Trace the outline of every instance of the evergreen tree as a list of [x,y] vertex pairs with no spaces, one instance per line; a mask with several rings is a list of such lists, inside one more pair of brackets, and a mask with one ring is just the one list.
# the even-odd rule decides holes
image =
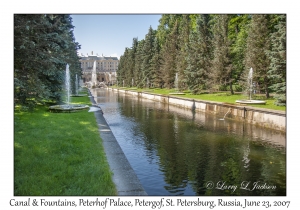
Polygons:
[[[230,21],[229,24],[229,38],[231,43],[232,43],[230,47],[230,51],[232,62],[233,72],[233,76],[234,82],[238,84],[245,70],[244,62],[245,58],[245,54],[247,43],[246,45],[247,40],[249,24],[251,19],[249,15],[231,15]],[[241,91],[242,89],[238,88],[240,89],[236,89],[236,91]]]
[[138,45],[135,60],[134,74],[134,78],[136,78],[137,83],[137,87],[142,88],[144,83],[143,78],[144,78],[143,76],[142,67],[143,59],[144,55],[143,57],[144,50],[143,52],[145,40],[144,39],[140,41],[139,40]]
[[154,55],[154,48],[155,32],[150,25],[148,32],[148,33],[145,37],[145,39],[143,47],[143,59],[142,63],[141,68],[143,75],[142,79],[142,83],[145,88],[147,80],[147,79],[151,82],[153,81],[154,75],[151,73],[153,73],[151,70],[151,61]]
[[194,33],[197,29],[197,20],[200,15],[201,14],[191,14],[189,15],[190,25],[190,31],[194,31]]
[[120,82],[122,87],[123,85],[127,87],[128,86],[131,84],[131,73],[130,68],[131,64],[130,60],[131,54],[131,49],[130,49],[126,47],[123,56],[120,57],[120,63],[119,67],[120,71],[118,75],[118,78],[120,75]]
[[118,86],[123,86],[123,82],[125,75],[124,63],[125,61],[124,55],[121,55],[120,58],[117,71],[117,76]]
[[270,60],[270,69],[268,73],[269,74],[269,78],[272,79],[273,83],[270,87],[270,89],[274,91],[276,93],[274,97],[275,97],[276,101],[275,104],[281,106],[285,106],[286,104],[286,15],[279,15],[279,21],[278,25],[275,26],[276,31],[271,35],[271,40],[272,50],[268,51],[268,53],[267,54]]
[[81,75],[81,70],[78,56],[76,51],[80,48],[73,35],[73,31],[72,18],[68,15],[53,15],[49,14],[45,15],[24,15],[16,14],[14,17],[14,97],[15,105],[20,105],[31,108],[37,103],[43,103],[49,100],[61,101],[61,91],[63,87],[66,66],[67,62],[70,66],[71,75],[75,78],[75,74]]
[[160,43],[160,47],[162,48],[165,44],[167,39],[168,39],[169,34],[172,32],[176,22],[177,25],[176,26],[177,28],[180,21],[181,21],[182,15],[178,14],[163,14],[159,21],[160,24],[158,25],[157,34],[158,39]]
[[[138,40],[137,38],[133,38],[132,48],[131,48],[129,52],[131,53],[129,53],[128,64],[129,65],[128,68],[129,73],[128,76],[128,80],[130,80],[130,86],[135,86],[136,84],[136,80],[133,78],[135,78],[134,74],[135,62],[136,53],[138,45]],[[134,83],[133,85],[132,83],[132,79]]]
[[209,83],[212,53],[211,35],[211,31],[209,23],[210,19],[209,15],[201,15],[197,17],[197,24],[196,31],[193,31],[190,35],[189,41],[187,45],[186,44],[187,54],[186,59],[187,63],[187,67],[184,73],[185,73],[187,84],[192,93],[197,94],[201,92],[201,90],[209,88]]
[[233,95],[233,90],[232,85],[233,81],[233,77],[232,72],[233,74],[232,62],[230,56],[230,44],[228,36],[228,31],[229,15],[216,15],[214,17],[213,36],[214,55],[212,66],[213,72],[213,76],[215,84],[216,85],[220,87],[226,87],[229,83],[231,92]]
[[269,89],[270,83],[269,72],[270,60],[266,53],[270,48],[270,31],[269,26],[268,15],[261,14],[257,15],[255,13],[252,17],[248,34],[246,51],[245,58],[245,66],[246,70],[245,73],[247,74],[250,68],[253,68],[253,81],[257,89],[264,92],[267,98],[269,98]]
[[158,37],[155,37],[154,44],[154,54],[151,61],[151,68],[153,72],[153,79],[152,83],[155,87],[159,87],[162,88],[163,82],[162,77],[161,66],[162,62],[161,53],[161,49],[159,45],[159,42]]
[[190,24],[189,16],[188,15],[184,15],[183,14],[182,19],[179,25],[179,29],[178,46],[179,49],[178,52],[176,59],[176,71],[178,74],[178,86],[179,90],[182,90],[187,89],[185,76],[184,72],[188,65],[186,60],[187,54],[186,44],[189,42]]
[[176,71],[176,56],[178,52],[178,26],[177,19],[171,33],[167,36],[166,42],[162,50],[162,56],[163,60],[162,64],[162,68],[163,79],[165,87],[170,88],[174,86],[175,75]]
[[154,54],[151,61],[151,73],[153,76],[153,81],[152,81],[155,87],[162,87],[163,83],[162,76],[163,76],[161,70],[162,60],[160,51],[160,47],[158,38],[156,36],[154,43]]

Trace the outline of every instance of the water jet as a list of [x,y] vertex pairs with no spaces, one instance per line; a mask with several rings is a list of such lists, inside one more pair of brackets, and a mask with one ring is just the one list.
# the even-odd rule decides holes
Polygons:
[[82,97],[87,95],[85,94],[78,94],[78,78],[76,73],[75,87],[75,94],[69,96],[74,97]]
[[70,77],[69,66],[67,63],[66,68],[65,84],[66,92],[66,101],[67,103],[63,105],[54,105],[49,107],[49,111],[52,112],[70,112],[83,109],[89,108],[89,106],[88,105],[80,104],[70,104]]
[[220,120],[225,120],[226,115],[230,112],[231,112],[231,108],[229,108],[229,109],[226,113],[223,118],[219,119]]
[[178,73],[176,73],[175,78],[175,83],[174,81],[175,87],[175,92],[171,93],[168,94],[172,95],[185,95],[185,93],[179,92],[178,83]]
[[253,82],[252,84],[253,74],[253,70],[254,69],[250,68],[248,76],[248,80],[249,94],[249,100],[236,100],[236,103],[243,104],[266,104],[266,101],[258,100],[252,100]]

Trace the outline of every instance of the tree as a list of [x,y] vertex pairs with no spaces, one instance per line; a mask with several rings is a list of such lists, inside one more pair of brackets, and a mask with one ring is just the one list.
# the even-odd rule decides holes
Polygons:
[[140,41],[139,40],[136,54],[135,61],[134,74],[134,78],[136,78],[137,83],[137,87],[142,88],[144,83],[143,80],[143,74],[142,70],[143,56],[144,51],[143,50],[145,41],[144,39]]
[[120,57],[120,61],[118,67],[118,77],[117,77],[119,85],[124,86],[124,85],[128,83],[126,83],[128,78],[127,79],[128,66],[127,62],[128,63],[129,52],[129,48],[126,47],[123,55],[121,56]]
[[168,35],[172,32],[176,22],[177,25],[176,26],[177,28],[180,21],[181,21],[182,15],[178,14],[163,14],[159,21],[160,24],[158,25],[157,34],[158,39],[160,43],[160,47],[162,47],[165,45],[167,38],[168,40]]
[[158,39],[156,36],[154,43],[154,54],[151,61],[151,73],[153,77],[153,82],[154,86],[158,87],[162,87],[163,82],[161,69],[162,61],[161,55],[161,51]]
[[138,40],[137,38],[133,38],[133,40],[132,47],[129,52],[128,65],[129,65],[128,68],[129,74],[127,75],[128,79],[127,81],[129,82],[130,81],[131,86],[133,86],[136,84],[132,84],[132,79],[134,83],[136,81],[135,79],[134,72],[135,64],[135,60],[138,44]]
[[267,99],[269,96],[269,91],[270,93],[269,87],[271,82],[269,76],[269,72],[270,60],[266,53],[270,48],[270,33],[269,26],[268,15],[254,14],[256,15],[252,15],[247,41],[247,46],[245,56],[245,61],[246,75],[248,69],[253,68],[253,82],[255,82],[257,86],[258,90],[262,90],[265,94]]
[[230,85],[230,90],[233,95],[233,90],[232,85],[234,80],[233,79],[233,74],[232,61],[230,57],[230,50],[229,52],[230,43],[228,37],[228,31],[229,15],[215,15],[214,17],[213,36],[214,56],[212,64],[213,74],[213,76],[215,84],[219,86],[219,87]]
[[187,88],[186,83],[186,81],[184,71],[186,70],[187,66],[188,65],[186,60],[187,54],[188,53],[187,50],[186,45],[189,41],[190,27],[190,22],[189,17],[188,15],[184,15],[183,14],[182,19],[179,25],[179,29],[178,46],[178,52],[176,58],[176,71],[178,74],[178,86],[179,90],[183,90]]
[[32,108],[38,103],[45,103],[45,101],[53,100],[60,101],[61,97],[62,84],[64,79],[66,64],[70,64],[70,70],[72,75],[81,73],[79,58],[76,52],[80,47],[73,35],[73,27],[70,15],[24,15],[16,14],[14,17],[14,97],[15,105],[21,105],[26,108]]
[[151,71],[151,62],[154,55],[154,50],[155,32],[152,28],[151,25],[150,27],[147,34],[146,34],[144,43],[143,48],[143,59],[141,67],[141,69],[143,73],[142,81],[144,88],[146,85],[147,79],[151,82],[152,82],[154,77],[153,73],[152,75],[153,71]]
[[[229,39],[231,44],[230,47],[230,56],[232,60],[232,69],[233,67],[232,73],[233,71],[232,78],[235,83],[239,83],[241,78],[241,77],[245,71],[244,61],[245,59],[245,54],[247,43],[248,31],[250,20],[251,20],[250,15],[246,14],[247,15],[231,15],[230,18],[231,16],[229,23]],[[237,89],[240,90],[242,89]]]
[[[118,85],[121,86],[123,85],[123,81],[125,78],[125,72],[124,65],[125,59],[124,55],[121,55],[120,58],[119,65],[118,63],[117,75],[118,75],[117,77]],[[125,50],[126,52],[126,49]]]
[[162,59],[163,57],[162,67],[163,79],[165,87],[170,88],[172,88],[174,84],[175,77],[176,61],[176,56],[178,52],[178,22],[176,21],[171,33],[168,36],[162,50]]
[[201,90],[209,88],[209,82],[211,65],[212,51],[212,47],[211,40],[212,36],[210,27],[209,23],[210,19],[209,15],[200,15],[197,19],[197,24],[196,31],[191,32],[188,44],[186,45],[187,53],[186,59],[187,63],[186,71],[184,71],[186,78],[187,84],[192,93],[197,94],[201,92]]
[[278,24],[275,27],[276,31],[272,33],[271,38],[271,44],[272,48],[271,50],[267,52],[268,57],[270,60],[270,68],[268,72],[269,76],[273,83],[269,88],[275,92],[275,94],[274,98],[276,99],[275,104],[281,106],[285,106],[286,104],[286,15],[280,15]]

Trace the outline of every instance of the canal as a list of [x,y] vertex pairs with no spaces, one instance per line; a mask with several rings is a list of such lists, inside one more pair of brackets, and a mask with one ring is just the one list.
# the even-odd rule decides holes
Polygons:
[[220,120],[223,116],[195,112],[169,105],[106,89],[94,89],[90,91],[103,111],[106,120],[128,160],[148,195],[168,196],[187,195],[211,195],[215,196],[232,195],[252,196],[267,195],[286,195],[286,134],[279,131],[268,129],[253,125],[228,119]]

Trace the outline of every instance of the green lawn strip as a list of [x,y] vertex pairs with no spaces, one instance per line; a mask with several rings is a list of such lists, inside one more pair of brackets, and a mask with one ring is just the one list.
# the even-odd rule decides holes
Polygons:
[[[40,105],[32,112],[23,112],[15,111],[14,128],[14,194],[30,196],[32,195],[47,196],[53,195],[60,196],[68,196],[73,195],[86,196],[117,195],[115,186],[112,180],[112,175],[107,161],[95,118],[94,113],[84,110],[72,113],[52,113],[48,111],[48,107]],[[71,103],[90,104],[89,97],[71,97]]]
[[[205,93],[197,95],[192,94],[187,91],[182,91],[187,93],[184,95],[173,95],[174,97],[178,97],[194,99],[209,101],[220,102],[233,104],[238,105],[235,101],[238,100],[244,99],[248,99],[245,95],[241,94],[234,94],[232,95],[227,92],[214,93],[210,94]],[[143,92],[147,92],[155,94],[169,95],[169,93],[174,93],[176,89],[164,89],[166,88],[160,89],[159,88],[153,89],[144,89],[138,88],[140,89],[128,88],[121,88],[123,89],[133,91]],[[265,105],[242,105],[245,106],[249,106],[268,109],[286,111],[286,107],[284,106],[278,106],[274,105],[275,99],[269,98],[271,99],[261,99],[267,102],[266,103]]]

